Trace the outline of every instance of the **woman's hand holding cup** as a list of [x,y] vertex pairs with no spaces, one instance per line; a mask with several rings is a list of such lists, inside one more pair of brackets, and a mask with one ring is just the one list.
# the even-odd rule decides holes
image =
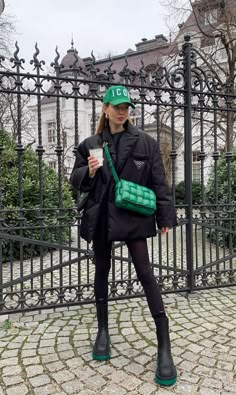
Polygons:
[[95,149],[90,149],[89,151],[90,155],[88,158],[89,176],[89,177],[93,178],[95,176],[97,169],[103,165],[103,149],[101,148],[97,148]]

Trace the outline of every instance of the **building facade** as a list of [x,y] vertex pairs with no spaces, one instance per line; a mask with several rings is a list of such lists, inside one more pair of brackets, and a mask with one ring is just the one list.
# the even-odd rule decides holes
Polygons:
[[[168,159],[171,151],[173,129],[175,136],[175,148],[177,155],[175,162],[175,184],[184,179],[183,163],[184,161],[183,132],[184,127],[182,110],[175,111],[174,118],[168,108],[168,112],[163,105],[158,109],[153,105],[143,104],[140,100],[140,89],[137,94],[135,83],[140,84],[140,76],[151,83],[158,71],[166,69],[170,70],[175,63],[183,44],[185,34],[191,34],[192,42],[198,53],[197,65],[204,69],[209,69],[216,81],[222,82],[227,78],[230,52],[227,54],[227,48],[218,31],[224,31],[225,26],[232,25],[231,33],[234,34],[232,16],[229,18],[228,11],[232,5],[230,0],[222,10],[222,2],[212,1],[206,4],[201,1],[196,1],[192,11],[186,21],[179,26],[179,32],[171,43],[162,35],[157,35],[152,39],[143,38],[135,46],[135,50],[129,48],[124,54],[95,61],[93,56],[81,59],[73,43],[60,63],[60,70],[58,76],[61,80],[62,88],[65,93],[70,91],[71,87],[66,79],[74,78],[73,66],[80,70],[80,79],[86,79],[87,72],[92,66],[101,82],[111,82],[131,85],[130,92],[133,99],[137,100],[136,109],[130,111],[130,118],[134,124],[143,129],[157,139],[157,122],[160,142],[164,156],[165,166],[171,183],[171,164]],[[42,99],[42,127],[43,143],[45,150],[45,159],[51,167],[57,169],[57,158],[55,150],[59,128],[63,151],[63,172],[67,177],[71,172],[74,161],[74,145],[75,118],[78,117],[79,139],[78,143],[95,132],[96,126],[101,112],[102,104],[98,99],[95,104],[89,100],[78,100],[78,105],[75,111],[73,99],[60,98],[60,125],[58,125],[57,108],[57,98],[50,95],[50,89],[48,90],[49,96]],[[201,158],[200,134],[202,133],[200,120],[193,107],[192,121],[193,147],[192,157],[193,163],[193,181],[200,182],[202,165]],[[205,180],[207,178],[212,161],[212,153],[214,144],[212,133],[212,127],[213,115],[205,113],[204,118],[206,153],[206,159],[204,163]],[[219,150],[223,150],[225,146],[224,124],[226,120],[225,116],[217,113],[218,140]],[[80,95],[86,95],[88,87],[80,82]],[[106,87],[102,84],[98,87],[100,96],[105,91]],[[235,114],[233,114],[232,125],[234,131]],[[150,101],[154,99],[152,91]],[[162,96],[162,103],[166,99]]]

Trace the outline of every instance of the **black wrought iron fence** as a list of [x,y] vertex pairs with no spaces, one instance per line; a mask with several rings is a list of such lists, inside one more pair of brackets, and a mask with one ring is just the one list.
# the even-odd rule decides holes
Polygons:
[[[7,117],[7,123],[2,122],[0,144],[0,307],[1,313],[93,302],[94,298],[93,284],[94,264],[92,245],[87,245],[80,237],[80,218],[76,208],[76,193],[70,190],[66,176],[70,171],[73,161],[72,156],[82,138],[94,132],[101,107],[101,99],[105,89],[112,84],[121,83],[127,86],[136,105],[136,112],[131,115],[131,120],[160,142],[167,175],[175,201],[177,184],[184,179],[182,202],[176,206],[178,215],[178,225],[165,236],[159,234],[148,242],[153,270],[163,292],[191,292],[197,289],[235,285],[236,239],[235,216],[236,155],[234,150],[235,126],[235,95],[230,84],[219,82],[214,75],[209,73],[204,62],[200,61],[187,36],[182,51],[165,67],[157,65],[150,71],[145,62],[141,61],[139,69],[131,69],[126,58],[122,69],[116,70],[116,58],[104,66],[92,57],[85,66],[74,50],[71,65],[61,65],[58,50],[50,74],[45,72],[45,63],[39,59],[40,52],[37,47],[31,63],[32,71],[25,70],[24,60],[19,57],[18,45],[10,64],[1,57],[0,68],[0,97],[15,104],[14,118]],[[143,292],[134,272],[126,247],[123,243],[114,243],[112,254],[112,267],[109,279],[110,299],[140,296]],[[193,205],[192,192],[192,181],[197,179],[200,192],[197,204]],[[27,125],[23,120],[29,107],[34,116]],[[25,98],[30,98],[30,102],[24,108]]]

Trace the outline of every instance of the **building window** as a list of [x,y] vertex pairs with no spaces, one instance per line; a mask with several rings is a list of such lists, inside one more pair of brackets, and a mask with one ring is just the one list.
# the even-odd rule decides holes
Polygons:
[[99,85],[99,91],[100,93],[104,93],[106,90],[107,89],[105,85]]
[[55,143],[56,141],[56,126],[55,122],[49,122],[48,125],[47,130],[48,128],[48,143]]
[[131,122],[133,125],[134,126],[140,127],[141,125],[141,117],[130,117]]
[[219,48],[219,59],[222,63],[223,62],[227,61],[228,57],[227,58],[227,53],[225,48],[221,48],[220,50]]
[[192,166],[192,181],[195,182],[201,182],[201,164],[200,155],[200,151],[193,151],[192,154],[193,161]]
[[129,114],[129,118],[131,122],[134,126],[139,126],[137,127],[141,126],[141,112],[139,108],[138,107],[136,108],[131,110]]
[[49,161],[48,164],[50,168],[56,170],[57,164],[57,162],[55,161]]
[[216,23],[218,19],[217,20],[218,16],[217,9],[215,8],[216,9],[209,10],[204,13],[204,25],[206,26],[211,25]]
[[212,48],[211,47],[215,45],[215,37],[211,36],[213,37],[203,36],[201,39],[201,48],[206,48],[207,53],[208,51],[211,52],[212,50]]

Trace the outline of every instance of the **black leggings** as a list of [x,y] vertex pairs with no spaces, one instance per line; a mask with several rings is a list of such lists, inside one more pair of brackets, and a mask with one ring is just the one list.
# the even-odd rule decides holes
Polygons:
[[[139,240],[134,240],[126,241],[136,272],[138,279],[143,287],[151,313],[154,318],[165,315],[163,302],[159,287],[151,269],[146,239],[141,239]],[[95,272],[95,294],[96,302],[103,300],[107,301],[108,295],[108,278],[111,265],[111,249],[112,243],[107,241],[103,231],[94,239],[94,248],[96,269]]]

